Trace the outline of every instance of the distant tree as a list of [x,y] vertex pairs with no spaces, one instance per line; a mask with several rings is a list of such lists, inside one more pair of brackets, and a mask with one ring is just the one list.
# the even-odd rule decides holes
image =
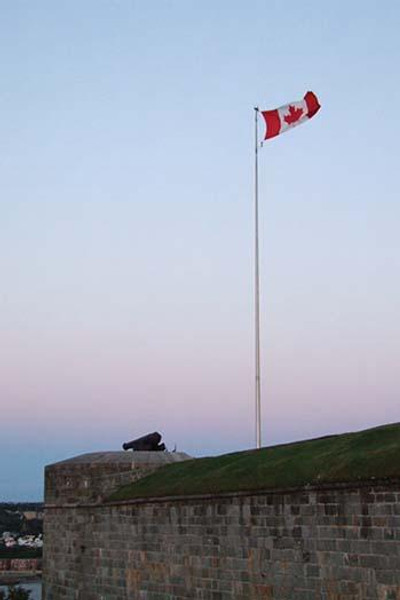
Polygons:
[[0,534],[4,531],[19,532],[21,527],[22,521],[22,516],[19,512],[15,511],[14,512],[9,509],[0,507]]
[[33,535],[37,536],[43,532],[43,520],[35,518],[29,520],[23,519],[20,530],[22,534],[27,535]]
[[0,600],[30,600],[31,591],[26,590],[19,586],[9,586],[7,593],[1,590],[0,591]]

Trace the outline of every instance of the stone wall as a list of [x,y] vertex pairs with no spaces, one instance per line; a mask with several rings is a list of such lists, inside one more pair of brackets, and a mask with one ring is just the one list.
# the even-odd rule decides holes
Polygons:
[[84,454],[45,467],[45,501],[47,506],[54,504],[71,504],[85,502],[99,502],[113,491],[126,484],[131,483],[169,463],[190,459],[191,457],[184,453],[154,452],[130,452],[109,451]]
[[124,503],[72,506],[62,505],[47,507],[45,517],[44,600],[285,600],[400,600],[400,482],[392,481],[384,484],[366,485],[360,484],[288,491],[135,501]]

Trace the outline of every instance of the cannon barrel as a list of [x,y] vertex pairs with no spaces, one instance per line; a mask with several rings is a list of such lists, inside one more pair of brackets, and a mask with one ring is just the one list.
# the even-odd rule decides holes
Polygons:
[[151,433],[131,441],[124,443],[122,447],[125,451],[131,449],[134,451],[161,451],[165,450],[165,444],[161,443],[160,444],[162,435],[157,432]]

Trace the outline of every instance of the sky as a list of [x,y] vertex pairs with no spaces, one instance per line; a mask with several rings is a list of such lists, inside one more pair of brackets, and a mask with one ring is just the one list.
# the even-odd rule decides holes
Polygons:
[[269,110],[301,98],[308,89],[316,93],[323,107],[311,121],[264,144],[259,153],[262,425],[263,446],[399,422],[400,282],[398,142],[400,131],[399,31],[400,5],[396,0],[351,2],[232,0],[0,0],[0,338],[0,500],[42,500],[44,466],[82,453],[120,449],[123,442],[159,430],[168,448],[203,457],[255,447],[254,352],[254,106]]

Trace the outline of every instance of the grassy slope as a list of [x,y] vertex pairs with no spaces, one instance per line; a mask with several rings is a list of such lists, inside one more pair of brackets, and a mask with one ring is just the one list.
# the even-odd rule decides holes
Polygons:
[[26,548],[22,547],[6,548],[2,547],[0,550],[0,559],[18,559],[41,558],[42,556],[42,548]]
[[201,494],[235,491],[242,491],[294,487],[309,484],[377,479],[400,476],[400,424],[392,424],[359,432],[340,435],[213,457],[197,459],[168,465],[135,483],[123,487],[111,496],[109,500],[122,500],[140,497]]

